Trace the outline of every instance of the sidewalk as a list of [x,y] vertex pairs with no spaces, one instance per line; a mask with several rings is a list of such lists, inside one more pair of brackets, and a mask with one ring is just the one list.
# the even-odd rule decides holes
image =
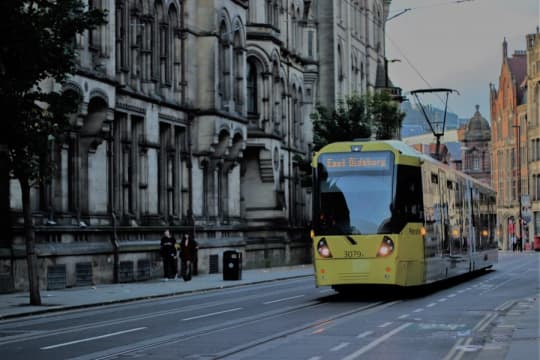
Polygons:
[[308,277],[313,275],[313,268],[311,264],[294,266],[258,269],[242,270],[242,280],[224,281],[222,274],[206,274],[193,277],[191,281],[186,282],[181,279],[164,281],[160,278],[143,282],[138,282],[119,284],[104,284],[88,287],[77,287],[59,290],[41,290],[42,306],[28,306],[29,298],[28,292],[22,292],[0,295],[0,320],[51,312],[139,300],[210,290],[299,277]]

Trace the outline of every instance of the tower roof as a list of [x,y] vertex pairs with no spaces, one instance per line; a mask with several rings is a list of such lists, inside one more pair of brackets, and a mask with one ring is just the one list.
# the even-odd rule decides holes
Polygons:
[[479,105],[476,105],[476,111],[472,118],[470,119],[465,132],[464,139],[466,141],[483,141],[491,139],[491,133],[490,126],[487,120],[480,114],[479,109]]

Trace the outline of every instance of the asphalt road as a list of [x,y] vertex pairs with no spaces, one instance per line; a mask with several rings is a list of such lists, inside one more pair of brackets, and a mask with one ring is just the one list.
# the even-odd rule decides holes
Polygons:
[[[445,283],[430,290],[405,294],[373,288],[360,289],[354,296],[342,296],[327,288],[315,288],[313,278],[303,278],[145,301],[66,312],[0,322],[0,352],[3,359],[223,359],[288,359],[311,360],[336,359],[505,359],[513,330],[511,319],[538,306],[537,297],[540,292],[539,253],[515,254],[502,254],[495,269],[458,282]],[[539,353],[534,353],[528,359],[539,359]]]

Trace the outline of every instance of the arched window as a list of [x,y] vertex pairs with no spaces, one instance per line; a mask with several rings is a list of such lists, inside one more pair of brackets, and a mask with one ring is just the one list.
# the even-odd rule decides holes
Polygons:
[[180,69],[180,39],[179,32],[180,28],[179,23],[179,16],[175,6],[171,5],[169,9],[168,16],[168,25],[169,54],[167,62],[167,73],[168,83],[172,85],[173,90],[176,90],[180,82],[178,73]]
[[[88,36],[89,34],[88,40],[89,50],[95,53],[99,56],[104,56],[106,55],[105,51],[106,47],[104,40],[106,29],[106,25],[102,25],[88,31]],[[88,0],[88,6],[89,10],[98,9],[107,10],[106,6],[102,0]]]
[[267,24],[273,24],[273,1],[271,0],[266,0],[266,12]]
[[291,6],[291,31],[292,29],[291,38],[291,49],[293,49],[293,53],[295,48],[296,50],[297,30],[297,22],[296,13],[294,7],[295,6]]
[[364,4],[364,9],[365,13],[364,14],[365,34],[364,33],[365,44],[366,46],[369,45],[370,39],[370,31],[369,33],[370,24],[372,23],[370,17],[370,12],[368,7],[367,0],[366,0]]
[[287,100],[287,88],[285,80],[282,77],[281,82],[281,133],[284,137],[287,133],[287,108],[288,105]]
[[359,26],[358,28],[359,22],[359,6],[358,2],[355,2],[352,6],[352,19],[353,25],[352,23],[353,33],[356,35],[358,35],[359,31]]
[[170,36],[168,19],[167,19],[162,12],[158,21],[159,47],[159,80],[162,85],[170,83],[170,70],[169,65],[170,61],[169,54],[169,48],[170,44],[169,37]]
[[279,6],[278,1],[274,0],[273,13],[273,25],[277,28],[279,28]]
[[128,41],[129,27],[128,23],[129,15],[128,5],[127,0],[123,2],[117,2],[116,13],[116,68],[117,72],[124,71],[128,71],[128,62],[129,40]]
[[291,94],[292,95],[291,102],[291,117],[292,115],[291,123],[291,127],[293,143],[295,145],[297,145],[299,140],[299,121],[300,123],[299,114],[299,89],[293,83]]
[[304,139],[303,138],[303,134],[302,130],[303,124],[303,114],[302,110],[303,102],[303,91],[301,87],[299,87],[297,92],[296,111],[296,135],[299,144],[302,144]]
[[281,82],[279,70],[280,70],[279,62],[275,59],[272,66],[272,101],[271,118],[272,122],[271,131],[275,133],[280,133],[281,113],[281,92],[282,94],[281,86]]
[[338,85],[338,98],[341,98],[343,93],[344,79],[343,58],[342,54],[341,45],[338,45],[337,52],[337,65]]
[[296,13],[296,46],[296,50],[299,54],[303,52],[302,30],[301,25],[301,17],[300,10],[301,9],[297,8]]
[[352,87],[353,91],[357,91],[358,89],[358,70],[357,59],[356,55],[353,55],[351,62],[351,69],[352,83]]
[[364,89],[364,81],[365,75],[364,68],[364,64],[365,63],[361,62],[360,67],[360,85],[362,92]]
[[233,68],[232,70],[234,75],[233,82],[233,100],[235,104],[235,109],[238,113],[242,113],[242,107],[243,103],[242,92],[244,76],[243,60],[244,58],[244,50],[242,46],[241,36],[241,32],[240,30],[241,26],[238,22],[235,27],[237,28],[234,34],[234,38],[233,43],[234,47],[233,60]]
[[256,65],[252,59],[247,62],[247,107],[248,115],[254,115],[258,113],[258,106],[257,99],[258,95],[257,86],[258,85],[257,78],[257,69]]
[[152,26],[145,26],[148,24],[140,22],[140,17],[142,10],[142,4],[138,1],[132,1],[133,6],[129,8],[130,18],[129,24],[131,28],[127,29],[129,35],[130,61],[131,68],[130,70],[132,78],[139,78],[141,75],[141,56],[140,56],[142,44],[141,45],[142,38],[141,34],[142,32],[142,28],[150,28],[150,34]]
[[225,22],[223,21],[220,27],[220,34],[219,65],[219,93],[221,97],[221,104],[223,109],[228,109],[230,97],[230,79],[231,75],[230,64],[230,42],[228,38],[228,32],[227,27]]
[[474,156],[473,154],[473,167],[472,165],[473,170],[477,171],[480,170],[480,160],[479,156],[475,154]]

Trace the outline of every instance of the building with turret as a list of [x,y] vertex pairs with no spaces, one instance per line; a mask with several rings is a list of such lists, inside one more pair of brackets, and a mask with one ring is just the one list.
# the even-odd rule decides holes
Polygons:
[[491,130],[488,122],[481,114],[477,104],[475,113],[464,128],[462,132],[458,132],[459,136],[459,140],[462,145],[461,170],[467,174],[487,184],[491,184],[491,161],[490,150]]
[[497,192],[497,211],[500,246],[504,249],[508,249],[511,237],[520,236],[520,205],[522,196],[528,194],[527,140],[528,124],[526,113],[526,90],[524,86],[527,76],[527,53],[523,51],[517,51],[509,58],[508,53],[508,44],[505,38],[502,47],[502,61],[498,86],[490,85],[491,146],[492,162],[491,184]]

